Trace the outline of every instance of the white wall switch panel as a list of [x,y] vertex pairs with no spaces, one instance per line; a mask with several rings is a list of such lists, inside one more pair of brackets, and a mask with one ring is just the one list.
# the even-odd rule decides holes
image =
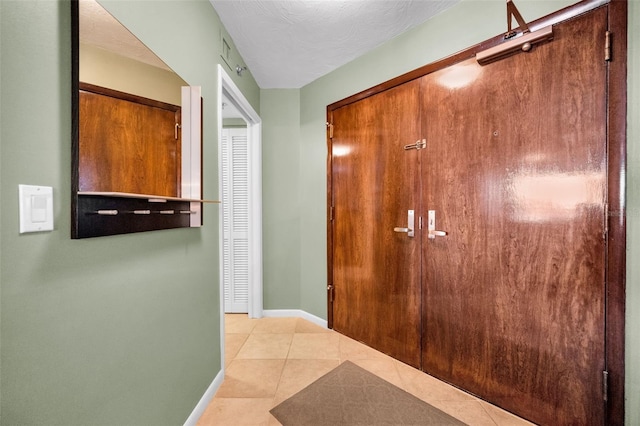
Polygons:
[[53,216],[53,188],[44,186],[19,185],[20,217],[20,233],[51,231],[54,229]]

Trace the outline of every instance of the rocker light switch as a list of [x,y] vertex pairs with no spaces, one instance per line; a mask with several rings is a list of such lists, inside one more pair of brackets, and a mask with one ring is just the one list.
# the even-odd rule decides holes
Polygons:
[[19,185],[20,215],[20,233],[47,231],[53,230],[53,188],[51,187],[24,185]]

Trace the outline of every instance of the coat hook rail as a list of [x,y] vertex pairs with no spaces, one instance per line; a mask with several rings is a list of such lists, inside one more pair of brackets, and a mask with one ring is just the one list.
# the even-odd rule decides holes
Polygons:
[[[154,214],[167,215],[172,215],[176,214],[176,210],[143,210],[121,211],[113,209],[101,209],[103,210],[98,210],[86,212],[86,214],[94,215],[111,216],[116,216],[120,214],[141,215],[150,215]],[[198,212],[189,210],[179,211],[178,214],[195,214]]]
[[85,214],[94,215],[111,216],[115,216],[119,214],[119,211],[114,209],[102,209],[100,210],[89,211]]
[[138,194],[134,197],[127,194],[109,194],[105,195],[85,193],[78,197],[78,221],[77,226],[79,238],[85,238],[178,228],[186,228],[191,227],[191,219],[202,212],[195,206],[202,206],[199,203],[187,200],[167,198]]

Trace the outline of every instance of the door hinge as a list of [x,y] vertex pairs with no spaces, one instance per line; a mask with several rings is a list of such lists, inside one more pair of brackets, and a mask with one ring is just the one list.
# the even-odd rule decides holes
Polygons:
[[604,370],[606,371],[603,371],[603,400],[606,401],[608,400],[608,371]]
[[334,300],[334,288],[331,284],[327,286],[328,295],[329,301],[331,304]]
[[334,219],[334,206],[331,206],[329,210],[329,220],[332,222]]
[[423,223],[421,215],[419,218],[419,229],[422,230],[423,228]]
[[332,139],[333,137],[333,133],[334,125],[332,123],[326,122],[326,124],[329,134],[329,138]]
[[604,46],[605,61],[610,61],[612,60],[611,55],[611,32],[606,30],[605,35],[605,48]]
[[174,137],[177,141],[179,139],[179,135],[178,135],[180,127],[182,126],[178,123],[175,123],[174,130]]
[[414,149],[418,150],[426,148],[426,139],[416,141],[414,144],[405,145],[404,148],[404,150],[409,150]]

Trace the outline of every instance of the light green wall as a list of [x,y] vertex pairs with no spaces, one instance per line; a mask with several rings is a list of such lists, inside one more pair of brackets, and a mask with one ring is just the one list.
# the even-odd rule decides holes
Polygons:
[[[261,91],[261,106],[263,125],[263,259],[264,302],[265,309],[299,309],[301,305],[300,294],[300,194],[305,191],[299,180],[300,133],[297,124],[291,125],[299,122],[299,89],[279,90],[271,89]],[[322,263],[322,259],[314,259],[318,263]]]
[[[289,201],[283,200],[282,206],[294,205],[299,199],[300,210],[289,223],[291,229],[300,222],[300,306],[294,306],[326,319],[326,153],[325,126],[327,105],[426,64],[450,55],[505,31],[505,6],[502,0],[466,0],[422,25],[400,36],[365,55],[300,89],[300,122],[291,120],[283,133],[290,134],[300,127],[298,176],[299,193],[289,193]],[[640,114],[640,45],[637,35],[640,31],[640,5],[638,0],[631,0],[629,18],[629,57],[628,166],[627,185],[628,207],[627,222],[628,226],[626,351],[626,424],[640,425],[640,313],[635,307],[640,305],[640,262],[633,261],[640,258],[640,154],[640,129],[637,118]],[[527,22],[574,3],[566,0],[540,1],[536,0],[517,1],[519,9]],[[270,145],[281,136],[275,133],[264,137],[264,150],[272,149],[271,156],[290,155],[291,146]],[[274,92],[262,100],[263,112],[285,107]],[[273,299],[285,298],[292,289],[271,287],[271,283],[265,281],[265,291],[270,293]],[[272,204],[264,214],[275,217],[285,211],[280,205]],[[295,273],[297,265],[283,261],[279,266],[284,273]],[[265,238],[265,248],[271,241]],[[269,226],[265,226],[265,232],[269,232]]]
[[80,81],[123,92],[176,105],[181,105],[181,87],[189,85],[173,72],[137,61],[91,45],[87,45],[80,43],[79,69]]
[[[0,200],[2,200],[2,175],[1,171],[2,157],[2,151],[1,147],[3,146],[2,139],[2,106],[1,102],[2,96],[2,88],[3,80],[2,76],[3,72],[2,59],[2,42],[3,38],[1,29],[2,17],[2,7],[0,7]],[[1,361],[2,345],[2,280],[2,276],[1,272],[3,268],[2,244],[0,242],[0,423],[2,418],[1,389],[2,391],[2,365]],[[0,207],[0,239],[2,234],[2,210]]]
[[[70,8],[68,1],[0,1],[1,56],[0,146],[0,251],[1,415],[2,425],[182,425],[220,369],[218,234],[218,206],[204,206],[204,228],[178,229],[82,240],[70,240],[71,119]],[[112,6],[137,35],[151,48],[161,47],[157,53],[191,85],[202,85],[204,101],[204,197],[217,199],[217,111],[216,86],[218,57],[214,47],[219,36],[219,20],[208,0],[195,1],[161,0],[137,2],[115,2]],[[54,187],[54,232],[19,235],[17,184],[47,185]],[[259,106],[259,89],[247,72],[238,83],[256,110]]]

